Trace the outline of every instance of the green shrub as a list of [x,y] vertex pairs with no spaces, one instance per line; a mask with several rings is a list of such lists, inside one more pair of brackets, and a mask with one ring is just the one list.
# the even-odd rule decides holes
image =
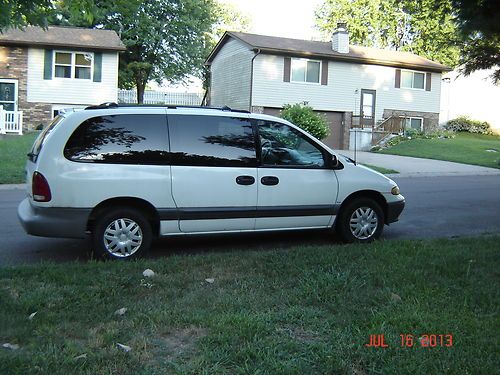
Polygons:
[[424,133],[416,129],[412,128],[407,128],[404,132],[405,136],[409,138],[418,138],[422,136],[423,134]]
[[298,126],[318,139],[325,139],[330,133],[329,125],[325,117],[313,111],[312,107],[308,106],[306,102],[301,103],[291,104],[285,104],[281,113],[281,118],[285,119]]
[[455,119],[448,121],[446,125],[444,126],[446,130],[457,132],[465,132],[481,134],[492,134],[491,127],[489,123],[485,121],[473,120],[466,116],[460,116]]

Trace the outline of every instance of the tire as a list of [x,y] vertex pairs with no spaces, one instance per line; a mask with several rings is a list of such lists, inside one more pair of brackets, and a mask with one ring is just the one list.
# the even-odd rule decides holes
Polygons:
[[380,237],[383,231],[384,221],[384,214],[379,204],[371,198],[357,198],[342,208],[337,221],[336,230],[344,242],[350,243],[357,242],[359,243],[370,242]]
[[96,221],[92,235],[93,246],[95,254],[102,259],[112,259],[121,260],[138,258],[146,254],[150,248],[153,236],[150,222],[146,218],[140,211],[134,209],[124,208],[113,208],[103,213]]

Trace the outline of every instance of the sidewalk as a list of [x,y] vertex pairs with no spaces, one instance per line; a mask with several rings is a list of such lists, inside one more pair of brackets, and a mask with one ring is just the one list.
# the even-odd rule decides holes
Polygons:
[[[383,154],[373,153],[369,152],[357,151],[356,156],[358,162],[364,164],[368,164],[398,171],[400,173],[392,175],[395,177],[420,177],[443,176],[487,175],[498,175],[500,178],[500,169],[491,168],[445,161]],[[354,159],[354,151],[342,150],[339,153]]]

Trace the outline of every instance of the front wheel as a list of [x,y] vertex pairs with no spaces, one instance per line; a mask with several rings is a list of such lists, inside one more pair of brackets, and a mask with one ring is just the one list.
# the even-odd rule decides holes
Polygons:
[[152,232],[151,225],[141,212],[133,209],[127,209],[115,208],[109,210],[96,221],[93,233],[93,242],[95,254],[104,259],[128,259],[140,257],[146,253],[151,245],[152,237]]
[[357,242],[370,242],[380,237],[383,231],[384,219],[383,212],[378,203],[370,198],[358,198],[349,203],[343,208],[339,215],[336,226],[337,231],[343,240],[348,243]]

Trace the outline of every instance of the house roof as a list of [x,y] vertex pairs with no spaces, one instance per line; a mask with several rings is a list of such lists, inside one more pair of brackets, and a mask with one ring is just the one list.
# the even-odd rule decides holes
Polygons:
[[238,40],[249,46],[250,49],[264,53],[318,58],[331,60],[346,61],[350,62],[390,66],[425,70],[441,72],[452,70],[449,67],[409,52],[405,52],[350,45],[348,53],[340,53],[333,50],[331,42],[313,41],[261,35],[239,32],[226,32],[206,60],[208,66],[226,42],[231,38]]
[[40,46],[83,49],[121,51],[127,50],[115,31],[111,30],[93,29],[58,26],[49,26],[47,30],[34,26],[27,26],[24,30],[10,29],[0,34],[0,45],[17,45]]

